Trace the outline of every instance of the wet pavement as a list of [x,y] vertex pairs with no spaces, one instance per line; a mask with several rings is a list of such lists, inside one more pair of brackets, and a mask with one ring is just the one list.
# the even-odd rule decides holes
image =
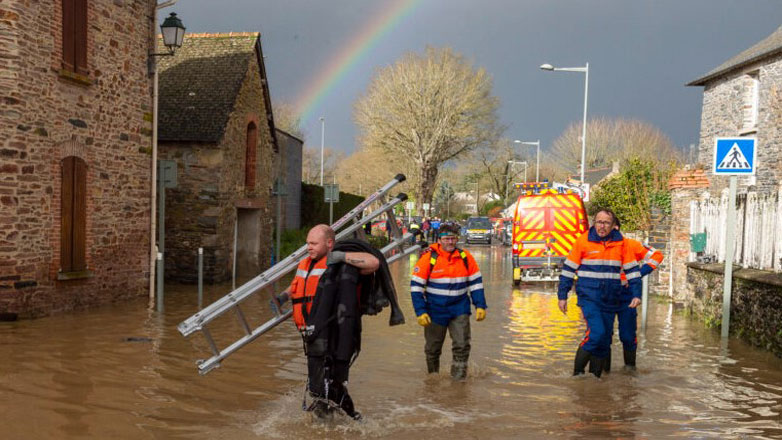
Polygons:
[[[199,333],[185,340],[175,326],[196,311],[196,286],[168,286],[164,316],[148,310],[146,300],[32,321],[0,322],[0,409],[3,439],[93,438],[134,439],[202,438],[219,439],[370,438],[393,439],[438,438],[462,439],[569,438],[782,438],[782,360],[734,339],[722,347],[718,331],[707,330],[662,301],[650,299],[647,331],[639,335],[638,372],[621,371],[621,346],[615,340],[613,372],[599,380],[592,377],[571,377],[573,355],[584,330],[573,297],[567,318],[557,311],[555,285],[523,285],[518,290],[511,287],[510,251],[506,246],[467,246],[482,268],[489,306],[487,320],[472,324],[472,351],[468,381],[455,384],[447,374],[428,376],[423,357],[423,331],[415,322],[409,295],[409,261],[391,266],[407,321],[406,325],[388,327],[388,312],[364,319],[363,350],[351,371],[350,391],[365,419],[360,423],[341,418],[328,422],[313,421],[301,409],[306,369],[300,340],[291,323],[285,323],[224,361],[222,368],[200,377],[193,361],[208,354],[207,344]],[[214,337],[223,347],[242,334],[239,325],[228,315],[211,329]],[[266,300],[252,298],[242,309],[256,326],[271,316]],[[230,285],[208,286],[207,303],[228,292]],[[449,371],[450,345],[445,342],[442,371]]]

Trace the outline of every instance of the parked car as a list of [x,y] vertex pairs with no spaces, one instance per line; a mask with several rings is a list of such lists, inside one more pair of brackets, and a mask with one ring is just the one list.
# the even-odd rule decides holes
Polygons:
[[483,242],[487,244],[491,244],[493,230],[492,225],[488,217],[472,217],[467,220],[465,240],[468,245],[474,242]]
[[510,222],[506,222],[501,233],[502,244],[506,246],[511,246],[513,239],[513,225],[512,221]]

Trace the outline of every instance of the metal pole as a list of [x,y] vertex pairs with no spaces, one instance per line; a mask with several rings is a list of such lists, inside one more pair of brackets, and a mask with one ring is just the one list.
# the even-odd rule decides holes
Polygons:
[[157,311],[161,313],[164,311],[164,291],[163,268],[163,253],[158,251],[156,260],[157,262]]
[[333,222],[333,198],[331,198],[329,204],[329,224],[330,226]]
[[726,233],[726,249],[724,273],[723,306],[722,311],[721,334],[722,338],[728,338],[729,334],[731,300],[734,245],[734,240],[736,216],[735,211],[737,176],[731,175],[729,181],[729,194]]
[[585,70],[585,92],[584,105],[583,120],[582,137],[581,172],[581,184],[583,185],[585,182],[584,178],[585,170],[585,162],[586,140],[587,116],[588,83],[589,65],[590,64],[586,63]]
[[536,169],[536,182],[540,182],[539,176],[539,172],[540,152],[540,140],[537,140],[536,143],[537,148]]
[[236,291],[236,278],[237,256],[238,232],[238,210],[237,213],[235,223],[234,233],[233,254],[232,282],[232,289]]
[[199,246],[198,251],[198,308],[200,311],[203,307],[203,248]]
[[648,277],[642,277],[642,317],[641,326],[642,330],[646,330],[648,303],[648,292],[649,288]]
[[282,229],[281,224],[281,215],[282,203],[281,188],[280,190],[281,184],[278,184],[277,193],[277,205],[276,240],[275,265],[280,261],[281,234]]
[[325,130],[325,117],[321,116],[319,119],[321,122],[321,143],[320,178],[320,185],[323,186],[324,180],[324,152]]

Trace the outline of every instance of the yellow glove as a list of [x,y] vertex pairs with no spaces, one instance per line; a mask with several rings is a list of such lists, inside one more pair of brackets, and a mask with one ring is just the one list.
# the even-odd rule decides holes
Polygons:
[[417,317],[417,320],[418,324],[425,327],[431,324],[431,320],[430,316],[426,313],[424,313]]
[[476,321],[481,321],[485,319],[486,315],[486,310],[482,308],[476,308]]

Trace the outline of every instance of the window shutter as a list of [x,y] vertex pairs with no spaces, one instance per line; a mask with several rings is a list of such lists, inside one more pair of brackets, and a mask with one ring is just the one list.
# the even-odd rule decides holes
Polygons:
[[86,213],[87,209],[86,202],[86,187],[87,169],[86,164],[82,159],[74,158],[75,165],[73,195],[73,220],[72,271],[81,271],[86,270]]
[[61,271],[66,272],[72,271],[72,257],[73,253],[72,246],[72,241],[73,199],[74,164],[75,157],[68,157],[62,160],[61,204],[61,228],[60,261]]
[[64,69],[72,72],[75,71],[74,50],[74,0],[62,0],[62,61]]
[[74,56],[75,72],[86,76],[88,72],[87,63],[87,0],[74,0]]

